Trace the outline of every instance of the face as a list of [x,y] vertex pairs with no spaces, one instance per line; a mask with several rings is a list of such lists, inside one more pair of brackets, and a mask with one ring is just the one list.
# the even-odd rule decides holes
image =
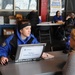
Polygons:
[[75,16],[73,13],[71,16],[71,18],[74,18]]
[[60,12],[59,13],[58,11],[57,16],[60,16]]
[[24,28],[20,30],[21,35],[25,37],[26,37],[30,36],[31,32],[31,26],[28,26],[24,27]]

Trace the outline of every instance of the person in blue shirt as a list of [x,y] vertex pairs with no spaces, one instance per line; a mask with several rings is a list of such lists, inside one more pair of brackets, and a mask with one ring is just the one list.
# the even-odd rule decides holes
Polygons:
[[[64,26],[57,26],[53,27],[55,35],[56,36],[57,36],[62,40],[66,39],[65,38],[64,31]],[[60,13],[60,11],[57,11],[55,16],[53,18],[53,22],[56,23],[61,24],[62,25],[66,23],[62,21],[64,20],[63,19]],[[58,36],[58,34],[59,34],[59,35]]]
[[62,22],[63,20],[62,16],[60,15],[60,11],[57,11],[55,16],[53,18],[53,22],[58,23],[58,22]]
[[[16,33],[8,37],[4,42],[4,44],[3,42],[1,46],[0,47],[0,62],[3,66],[6,62],[8,62],[9,59],[8,58],[9,54],[11,58],[14,59],[15,59],[16,52],[17,48],[18,45],[23,44],[38,44],[39,43],[36,38],[35,38],[33,34],[31,34],[31,25],[29,21],[25,20],[20,20],[22,21],[18,21],[18,26],[17,24],[18,29],[17,29]],[[51,56],[47,53],[43,53],[42,56],[42,58],[52,57],[54,56]]]

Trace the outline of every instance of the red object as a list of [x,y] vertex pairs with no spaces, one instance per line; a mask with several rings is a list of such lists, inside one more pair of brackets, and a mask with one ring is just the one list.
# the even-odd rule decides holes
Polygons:
[[48,0],[41,0],[41,18],[42,22],[45,22],[46,21],[46,17],[48,12],[48,7],[47,9],[48,5]]

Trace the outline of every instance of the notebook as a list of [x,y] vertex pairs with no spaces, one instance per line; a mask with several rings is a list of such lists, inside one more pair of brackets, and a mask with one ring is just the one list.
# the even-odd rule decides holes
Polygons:
[[46,45],[46,43],[40,43],[38,44],[26,44],[18,45],[18,49],[16,55],[15,62],[20,62],[29,61],[41,59],[40,58],[43,52],[44,48]]

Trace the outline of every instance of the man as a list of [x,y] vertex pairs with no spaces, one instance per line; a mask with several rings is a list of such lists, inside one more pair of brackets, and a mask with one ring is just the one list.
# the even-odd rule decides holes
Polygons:
[[75,25],[75,14],[73,13],[71,13],[71,15],[69,19],[67,20],[67,24],[70,25]]
[[[12,35],[6,39],[2,45],[0,47],[0,54],[1,60],[0,61],[3,66],[7,61],[8,63],[9,58],[8,60],[8,56],[9,54],[11,58],[14,59],[16,54],[17,46],[21,44],[34,44],[39,43],[35,37],[33,37],[35,36],[31,34],[31,25],[29,21],[25,20],[20,20],[22,21],[18,21],[18,28],[16,32],[16,34]],[[47,57],[51,58],[55,56],[50,55],[47,53],[43,53],[42,58],[49,58]]]
[[63,69],[63,75],[74,75],[75,73],[75,29],[72,29],[71,31],[70,38],[69,42],[70,40],[69,45],[72,49],[70,53],[69,51],[69,56]]
[[66,21],[66,28],[65,26],[66,31],[70,33],[73,28],[75,28],[75,14],[73,13],[72,12],[70,16]]

